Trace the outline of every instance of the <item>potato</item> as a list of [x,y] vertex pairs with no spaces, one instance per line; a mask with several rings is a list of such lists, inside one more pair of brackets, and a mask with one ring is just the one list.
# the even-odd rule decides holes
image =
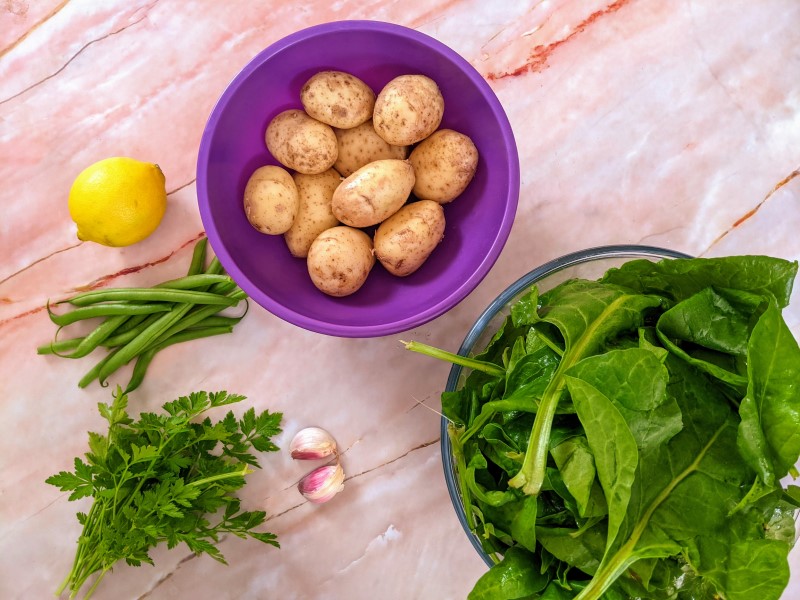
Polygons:
[[445,226],[444,210],[438,202],[423,200],[405,206],[381,224],[375,234],[374,245],[376,257],[387,270],[394,275],[402,277],[409,275],[420,268],[443,238]]
[[312,243],[308,253],[307,264],[309,274],[314,285],[320,290],[328,295],[340,297],[350,295],[362,287],[375,263],[375,258],[372,251],[372,241],[368,235],[360,230],[344,226],[337,226],[323,232]]
[[350,129],[333,129],[337,139],[338,151],[338,157],[333,167],[343,176],[347,177],[360,168],[376,160],[389,159],[397,159],[402,160],[408,158],[410,148],[406,146],[393,146],[384,141],[374,130],[372,120]]
[[331,127],[312,118],[301,110],[291,109],[282,112],[272,119],[267,128],[265,138],[267,147],[273,157],[286,167],[305,174],[318,174],[331,168],[337,157],[337,148],[336,137]]
[[302,87],[300,95],[301,102],[307,114],[316,119],[333,127],[342,128],[352,128],[365,122],[371,118],[375,100],[375,95],[371,88],[358,78],[348,73],[339,71],[322,71],[311,77]]
[[416,179],[413,192],[419,199],[432,200],[443,204],[450,202],[464,191],[474,176],[477,168],[478,152],[473,142],[468,136],[449,129],[442,129],[435,132],[415,147],[408,159],[414,169]]
[[355,227],[367,227],[379,223],[399,210],[407,200],[415,180],[412,166],[407,160],[387,159],[372,162],[354,172],[341,183],[334,193],[332,200],[332,212],[341,223]]
[[335,170],[330,169],[320,174],[311,175],[296,173],[292,176],[299,195],[299,209],[291,227],[283,236],[292,255],[296,257],[306,257],[313,241],[322,232],[339,224],[331,209],[331,200],[334,192],[341,182],[341,177]]
[[377,133],[389,144],[401,146],[417,143],[432,134],[440,125],[444,111],[444,99],[436,83],[431,79],[423,75],[404,75],[391,80],[381,91],[376,99],[373,116],[374,127]]
[[274,235],[282,234],[289,230],[293,223],[297,214],[299,206],[299,197],[297,188],[290,174],[281,167],[269,165],[258,168],[251,176],[246,185],[244,193],[244,208],[246,216],[252,226],[263,233]]

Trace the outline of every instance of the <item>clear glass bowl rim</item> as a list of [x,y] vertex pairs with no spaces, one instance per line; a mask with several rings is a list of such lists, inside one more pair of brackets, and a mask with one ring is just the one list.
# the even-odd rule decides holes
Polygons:
[[[590,248],[568,254],[552,260],[536,268],[519,278],[494,299],[478,318],[468,332],[458,351],[459,355],[468,356],[474,345],[494,316],[517,295],[544,278],[569,267],[601,259],[614,259],[618,258],[634,260],[641,258],[692,258],[688,254],[659,247],[643,245],[609,245]],[[441,455],[446,484],[450,498],[462,527],[476,550],[489,567],[495,563],[483,549],[477,536],[470,530],[461,501],[451,459],[451,447],[447,430],[448,422],[447,418],[441,418]],[[460,365],[453,365],[450,371],[445,390],[455,391],[462,369]]]

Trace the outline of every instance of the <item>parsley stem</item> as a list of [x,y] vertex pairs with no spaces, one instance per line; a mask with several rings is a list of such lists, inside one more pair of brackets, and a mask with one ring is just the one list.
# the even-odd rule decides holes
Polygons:
[[216,481],[236,477],[243,477],[247,474],[253,472],[245,463],[242,469],[234,472],[223,473],[197,480],[191,482],[187,484],[187,487],[197,486]]
[[102,580],[109,569],[105,568],[104,567],[96,579],[85,595],[83,600],[88,600],[93,594],[99,584]]

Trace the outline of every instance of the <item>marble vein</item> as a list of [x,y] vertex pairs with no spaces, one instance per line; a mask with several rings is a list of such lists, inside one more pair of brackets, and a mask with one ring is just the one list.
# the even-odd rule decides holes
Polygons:
[[28,38],[31,34],[48,21],[59,13],[71,0],[64,0],[38,21],[30,26],[23,34],[0,51],[0,59],[11,51]]
[[439,442],[441,438],[437,437],[436,439],[422,443],[410,449],[404,453],[394,458],[374,467],[362,471],[354,475],[345,477],[345,482],[365,475],[394,463],[406,457],[410,454],[417,451],[428,447]]
[[153,8],[160,0],[155,0],[152,4],[148,5],[142,16],[136,20],[120,28],[88,42],[84,45],[57,70],[49,75],[7,98],[0,100],[0,106],[25,94],[57,76],[61,73],[79,56],[90,47],[109,38],[119,34],[144,21],[147,17],[149,10]]
[[509,71],[499,72],[489,72],[485,77],[491,81],[511,77],[516,77],[523,74],[541,71],[547,67],[549,58],[554,51],[584,31],[600,18],[616,12],[631,0],[616,0],[604,8],[594,12],[572,29],[566,36],[545,45],[536,45],[531,51],[525,63]]
[[784,186],[800,175],[800,167],[798,167],[774,186],[761,201],[739,218],[726,230],[715,239],[699,256],[704,256],[715,246],[733,231],[758,213],[758,212],[770,198]]
[[[143,594],[137,597],[137,600],[143,600],[146,598],[151,597],[154,592],[163,584],[173,577],[178,570],[185,564],[199,557],[193,553],[192,553],[182,558],[175,566],[164,574]],[[224,540],[226,536],[222,536],[220,541]]]
[[170,191],[166,192],[168,197],[190,186],[196,182],[196,178],[192,178],[191,180],[175,188]]
[[201,231],[188,240],[182,243],[179,247],[172,249],[169,253],[149,262],[139,264],[125,268],[113,273],[104,275],[86,284],[75,287],[72,291],[81,292],[96,289],[104,286],[108,283],[121,277],[147,269],[166,262],[181,250],[194,243],[204,236],[204,232]]
[[[0,285],[1,285],[9,281],[18,275],[58,254],[68,251],[81,245],[85,242],[79,241],[76,243],[71,245],[54,251],[45,256],[38,258],[31,263],[23,267],[15,272],[0,280]],[[3,297],[0,302],[9,303],[14,302],[11,300]]]

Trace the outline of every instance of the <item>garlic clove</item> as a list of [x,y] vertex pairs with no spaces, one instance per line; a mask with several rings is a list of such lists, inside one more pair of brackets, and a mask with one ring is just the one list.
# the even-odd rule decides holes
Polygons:
[[308,460],[322,459],[335,453],[337,449],[336,443],[332,436],[325,430],[318,427],[308,427],[301,430],[295,435],[290,444],[290,451],[293,459]]
[[302,495],[312,503],[323,503],[328,501],[344,488],[344,472],[340,464],[322,466],[312,471],[300,480],[298,488]]

